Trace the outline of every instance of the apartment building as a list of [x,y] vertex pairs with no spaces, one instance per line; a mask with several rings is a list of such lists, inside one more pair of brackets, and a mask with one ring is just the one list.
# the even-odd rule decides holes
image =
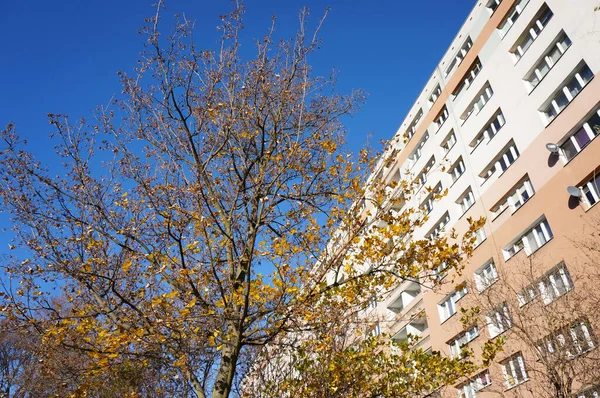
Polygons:
[[[594,12],[598,0],[480,0],[475,6],[393,138],[394,163],[373,173],[385,179],[410,178],[421,186],[449,192],[436,202],[426,188],[417,193],[409,205],[419,206],[428,213],[428,221],[412,238],[419,239],[445,233],[452,228],[459,232],[467,230],[467,218],[486,217],[485,227],[478,233],[477,248],[461,276],[454,276],[457,282],[466,282],[456,290],[457,283],[446,283],[441,288],[429,289],[414,281],[405,281],[378,304],[377,311],[386,321],[378,324],[378,329],[401,341],[411,335],[420,337],[416,347],[440,351],[456,357],[467,343],[475,350],[488,340],[504,334],[508,339],[505,349],[488,369],[466,381],[438,392],[439,396],[541,396],[533,392],[535,359],[510,340],[510,319],[532,300],[541,300],[546,306],[579,287],[572,264],[579,263],[579,250],[573,241],[600,212],[600,150],[600,94],[600,12]],[[499,301],[495,310],[486,314],[487,321],[465,329],[460,320],[459,308],[471,298],[481,295],[499,279],[535,263],[536,284],[517,287],[516,306]],[[600,327],[595,318],[568,325],[562,341],[570,334],[589,350],[595,348]],[[577,385],[577,397],[600,397],[600,389]]]

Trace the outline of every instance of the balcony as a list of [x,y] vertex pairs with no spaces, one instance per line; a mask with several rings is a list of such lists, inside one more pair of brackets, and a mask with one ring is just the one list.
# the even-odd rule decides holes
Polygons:
[[404,288],[398,293],[396,298],[387,306],[388,310],[392,311],[398,314],[402,313],[421,293],[421,287],[417,282],[411,281],[407,283],[409,285],[403,284]]

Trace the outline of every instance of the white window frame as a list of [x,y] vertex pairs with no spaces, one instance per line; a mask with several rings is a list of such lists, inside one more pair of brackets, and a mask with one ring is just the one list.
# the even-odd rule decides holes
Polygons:
[[552,231],[546,218],[544,216],[531,227],[521,234],[514,240],[503,248],[503,253],[505,261],[507,261],[519,252],[521,249],[525,249],[527,256],[530,256],[550,241],[553,237]]
[[441,323],[445,322],[447,320],[457,313],[456,303],[468,293],[468,288],[467,290],[466,284],[462,289],[454,291],[443,299],[438,305],[438,309]]
[[469,187],[457,200],[456,202],[457,206],[460,211],[461,216],[465,214],[475,203],[475,197],[472,189]]
[[504,38],[508,32],[512,27],[518,19],[522,13],[525,7],[529,2],[529,0],[518,0],[507,14],[507,17],[503,21],[498,27],[497,29],[499,33],[501,38]]
[[437,84],[435,88],[432,90],[432,94],[430,96],[428,100],[429,106],[430,108],[434,105],[437,100],[441,95],[442,94],[442,90],[440,84]]
[[453,148],[457,141],[453,128],[439,146],[442,148],[442,156],[444,156]]
[[472,341],[480,335],[479,329],[477,325],[473,325],[473,326],[466,330],[462,332],[447,343],[451,357],[452,358],[462,358],[462,348]]
[[446,212],[442,217],[430,231],[427,235],[429,239],[435,239],[442,233],[444,229],[450,222],[450,217],[448,212]]
[[491,384],[491,379],[490,374],[488,368],[486,370],[475,376],[475,377],[463,384],[458,387],[458,398],[472,398],[476,397],[476,393]]
[[475,139],[468,145],[472,148],[470,153],[473,153],[478,146],[483,142],[490,142],[493,137],[495,137],[505,124],[506,120],[500,108],[496,113],[485,126],[476,136]]
[[[592,125],[589,123],[595,118],[599,118],[599,124],[600,122],[600,108],[599,108],[589,116],[583,124],[573,131],[564,139],[560,145],[560,154],[565,164],[566,164],[590,144],[600,133],[600,126]],[[589,141],[582,146],[577,140],[576,135],[583,129],[589,139]],[[569,156],[570,152],[566,150],[567,143],[572,149],[572,156]]]
[[589,179],[580,186],[580,191],[581,189],[583,199],[589,209],[594,205],[600,201],[600,170],[597,171],[596,170],[590,179]]
[[458,87],[453,93],[453,99],[456,100],[464,90],[468,89],[472,84],[476,78],[479,74],[482,68],[482,64],[479,58],[476,58],[469,70],[465,74],[461,83]]
[[408,158],[409,162],[409,169],[413,167],[414,167],[422,155],[422,150],[426,143],[429,138],[429,133],[426,131],[424,135],[419,142],[416,147],[413,151],[409,156]]
[[466,169],[464,162],[462,157],[460,157],[451,167],[448,171],[448,173],[450,177],[450,184],[452,185],[465,173]]
[[494,161],[489,164],[479,175],[483,180],[482,185],[486,182],[500,170],[500,175],[504,173],[511,165],[515,163],[518,158],[519,158],[520,154],[513,140],[511,140],[506,148],[500,152],[500,154],[495,157]]
[[506,359],[500,363],[504,377],[505,381],[506,388],[509,389],[523,383],[528,380],[528,378],[523,357],[521,353],[518,353]]
[[[525,76],[524,81],[529,93],[531,93],[540,83],[550,71],[558,62],[562,57],[566,51],[570,48],[572,43],[569,37],[562,30],[561,33],[558,37],[535,65],[533,69]],[[552,56],[557,50],[559,56],[553,60]]]
[[496,282],[499,278],[496,266],[493,258],[487,261],[474,272],[474,278],[477,289],[479,293],[483,292]]
[[444,74],[444,77],[447,78],[455,68],[459,66],[472,46],[473,42],[469,35],[467,37],[461,47],[452,59]]
[[553,13],[546,3],[544,3],[532,21],[525,30],[525,32],[517,41],[511,50],[514,62],[517,63],[532,45],[543,30],[553,17]]
[[492,339],[503,333],[512,327],[512,320],[509,308],[507,303],[502,303],[500,306],[488,312],[486,316],[486,322],[489,334]]
[[[574,73],[571,74],[564,84],[560,86],[546,103],[540,110],[542,117],[546,124],[548,124],[554,120],[574,99],[587,85],[592,79],[593,81],[594,74],[585,62],[583,62],[576,68]],[[575,88],[576,92],[574,95],[569,88],[571,87]]]
[[482,89],[476,96],[475,100],[471,103],[463,113],[460,118],[463,124],[467,121],[472,114],[478,115],[492,97],[494,93],[491,86],[488,81]]
[[436,128],[436,132],[440,130],[443,125],[449,117],[449,112],[446,105],[444,105],[444,106],[436,118],[433,123],[435,124]]
[[407,142],[413,137],[416,132],[419,123],[422,118],[423,114],[423,111],[420,107],[416,115],[413,119],[406,131],[404,136],[405,142]]

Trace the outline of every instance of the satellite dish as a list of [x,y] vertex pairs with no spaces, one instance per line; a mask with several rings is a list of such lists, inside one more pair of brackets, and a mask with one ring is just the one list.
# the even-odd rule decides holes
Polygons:
[[567,191],[571,196],[579,198],[582,196],[582,193],[580,189],[574,186],[568,186],[567,189]]
[[551,152],[552,153],[558,153],[559,151],[559,147],[557,144],[551,143],[547,143],[546,146],[547,150]]

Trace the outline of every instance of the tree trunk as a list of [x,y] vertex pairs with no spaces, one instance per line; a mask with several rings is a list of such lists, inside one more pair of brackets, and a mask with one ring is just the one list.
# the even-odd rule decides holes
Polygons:
[[228,398],[231,392],[235,372],[239,356],[240,348],[240,333],[235,324],[233,322],[228,325],[227,330],[230,337],[223,345],[222,350],[221,363],[220,361],[219,369],[213,390],[212,398]]

